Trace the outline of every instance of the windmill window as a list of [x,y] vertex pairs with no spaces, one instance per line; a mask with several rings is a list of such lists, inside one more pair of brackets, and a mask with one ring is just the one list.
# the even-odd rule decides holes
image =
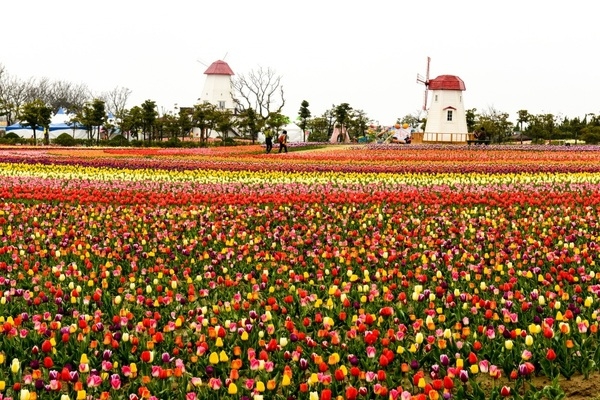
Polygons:
[[447,121],[451,122],[453,117],[453,112],[452,110],[448,110],[447,113]]
[[438,100],[438,95],[435,95],[435,99],[434,99],[436,103]]
[[225,101],[219,101],[219,109],[224,109],[225,107]]

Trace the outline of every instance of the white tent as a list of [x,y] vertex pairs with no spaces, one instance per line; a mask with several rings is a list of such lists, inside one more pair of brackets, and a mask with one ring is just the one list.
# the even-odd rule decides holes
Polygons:
[[[20,138],[33,138],[33,130],[28,126],[22,126],[19,122],[14,124],[6,127],[5,129],[6,133],[13,133],[17,134]],[[44,135],[44,129],[40,127],[36,130],[36,139],[43,139]]]
[[[49,138],[54,139],[64,133],[67,133],[78,139],[86,139],[88,135],[87,131],[81,127],[73,124],[69,122],[71,116],[66,114],[63,108],[59,108],[56,114],[52,117],[49,129]],[[19,123],[6,127],[6,132],[12,132],[25,139],[29,139],[33,138],[33,130],[28,126],[23,126]],[[44,129],[40,126],[36,131],[36,139],[44,139]]]
[[[299,126],[294,123],[289,123],[279,129],[273,140],[274,144],[278,143],[277,142],[277,138],[282,131],[285,130],[287,131],[288,143],[300,143],[305,141],[304,136],[303,138],[302,130]],[[260,132],[257,139],[259,143],[265,143],[265,137],[263,132]]]
[[77,139],[88,139],[88,132],[84,128],[77,124],[70,122],[72,116],[65,113],[64,109],[61,107],[57,112],[52,118],[49,131],[50,131],[50,139],[56,138],[62,134],[66,133],[72,136]]

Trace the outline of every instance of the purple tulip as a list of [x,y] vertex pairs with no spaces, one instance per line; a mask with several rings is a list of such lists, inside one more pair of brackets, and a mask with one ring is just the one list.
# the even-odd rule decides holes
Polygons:
[[299,366],[301,370],[306,370],[308,367],[308,361],[306,359],[302,358],[299,361]]
[[447,367],[450,363],[450,361],[449,357],[445,354],[441,354],[440,357],[440,364],[441,362],[442,366]]

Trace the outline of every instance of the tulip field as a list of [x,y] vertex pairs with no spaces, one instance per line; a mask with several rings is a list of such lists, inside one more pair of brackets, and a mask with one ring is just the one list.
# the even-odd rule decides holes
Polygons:
[[[197,149],[0,148],[0,399],[244,399],[322,400],[337,399],[427,400],[450,399],[558,399],[573,391],[572,385],[597,380],[600,362],[600,148],[591,146],[411,146],[377,145],[335,146],[267,155],[259,145]],[[587,391],[588,398],[600,398],[600,385]]]

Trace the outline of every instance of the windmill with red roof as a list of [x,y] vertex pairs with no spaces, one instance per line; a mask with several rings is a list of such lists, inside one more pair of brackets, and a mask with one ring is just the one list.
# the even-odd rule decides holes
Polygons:
[[235,104],[233,96],[233,87],[232,78],[234,74],[229,65],[224,60],[217,60],[208,67],[204,73],[206,76],[204,86],[199,101],[202,102],[207,102],[217,107],[217,109],[235,111]]
[[[429,79],[430,56],[427,61],[426,77],[417,74],[417,82],[425,85],[423,109],[428,111],[426,124],[423,138],[423,142],[466,143],[468,136],[468,130],[466,120],[466,114],[462,94],[466,89],[464,82],[458,76],[452,75],[441,75],[433,79]],[[428,92],[432,90],[431,102],[427,110]]]

